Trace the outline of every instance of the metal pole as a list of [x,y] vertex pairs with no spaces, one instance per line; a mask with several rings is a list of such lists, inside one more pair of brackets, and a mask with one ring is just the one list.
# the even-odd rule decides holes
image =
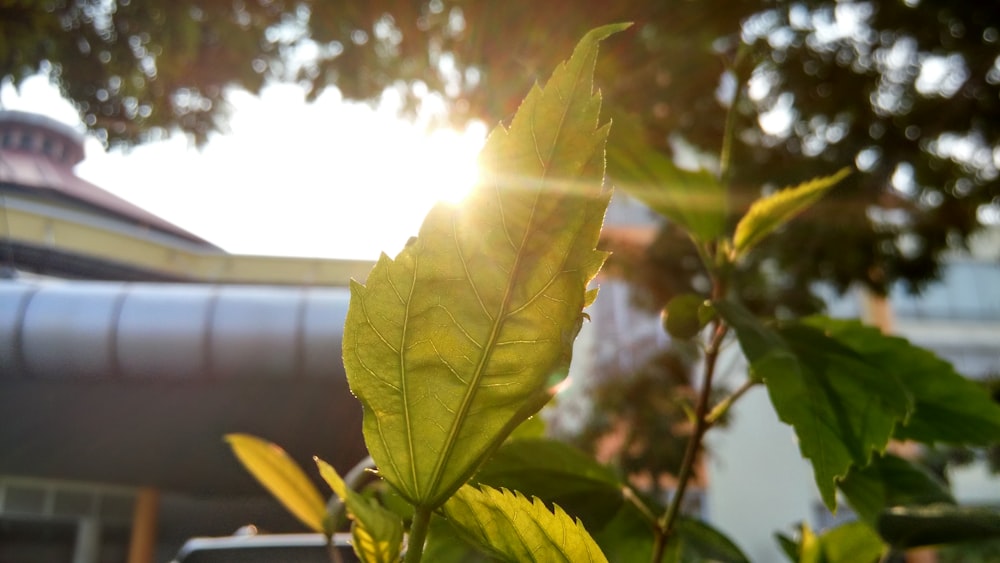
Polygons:
[[159,503],[159,490],[147,487],[139,489],[135,502],[133,514],[131,535],[127,563],[153,563],[153,558],[155,553]]
[[81,517],[78,521],[73,554],[73,563],[97,563],[99,560],[100,548],[100,536],[101,528],[100,521],[97,517],[89,516]]

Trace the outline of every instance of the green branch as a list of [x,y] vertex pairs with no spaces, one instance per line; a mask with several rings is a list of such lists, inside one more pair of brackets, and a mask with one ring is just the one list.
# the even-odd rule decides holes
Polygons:
[[659,563],[662,559],[668,541],[673,532],[688,484],[693,474],[698,452],[705,433],[710,426],[707,416],[714,374],[720,349],[729,327],[723,321],[717,321],[705,356],[705,372],[695,411],[695,426],[685,452],[678,476],[677,486],[667,510],[659,520],[657,524],[652,563]]

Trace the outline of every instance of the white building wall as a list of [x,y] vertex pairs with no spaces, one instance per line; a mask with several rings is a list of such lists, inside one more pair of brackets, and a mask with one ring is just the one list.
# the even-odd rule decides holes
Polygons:
[[[710,456],[707,464],[708,484],[706,499],[707,519],[736,542],[752,561],[764,562],[785,560],[774,537],[775,532],[790,533],[799,522],[809,519],[819,496],[813,481],[811,468],[801,457],[792,428],[779,421],[763,385],[751,390],[734,405],[730,427],[711,430],[706,436]],[[738,366],[745,374],[745,362]]]

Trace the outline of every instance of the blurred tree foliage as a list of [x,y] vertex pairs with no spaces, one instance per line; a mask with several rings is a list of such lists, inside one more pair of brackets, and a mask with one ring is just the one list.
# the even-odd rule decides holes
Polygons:
[[[398,90],[411,110],[430,97],[443,101],[455,123],[477,118],[492,122],[509,117],[529,85],[588,28],[612,21],[634,20],[634,29],[605,46],[597,76],[609,106],[640,117],[645,139],[654,149],[671,155],[680,144],[714,156],[719,152],[729,100],[737,89],[731,213],[735,218],[759,191],[784,186],[852,164],[860,170],[835,190],[834,194],[768,242],[767,259],[746,269],[794,290],[756,296],[760,308],[774,307],[777,299],[796,312],[818,305],[804,289],[814,280],[829,280],[842,289],[855,280],[883,292],[898,278],[918,287],[936,275],[939,252],[961,242],[985,219],[998,219],[1000,200],[1000,3],[963,0],[798,1],[793,2],[718,0],[525,1],[449,0],[37,0],[0,0],[0,75],[15,82],[45,70],[77,106],[85,123],[112,145],[131,145],[179,130],[201,142],[225,124],[225,89],[238,86],[257,93],[269,80],[298,80],[315,96],[333,85],[348,99],[373,100],[388,88]],[[653,248],[651,254],[654,258],[679,251]]]

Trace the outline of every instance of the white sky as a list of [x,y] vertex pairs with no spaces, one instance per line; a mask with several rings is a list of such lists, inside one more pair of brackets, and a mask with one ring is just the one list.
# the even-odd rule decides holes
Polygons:
[[[393,256],[417,230],[425,214],[437,199],[457,200],[475,182],[475,160],[485,136],[485,127],[477,123],[462,133],[442,129],[429,134],[424,126],[397,119],[391,97],[383,100],[377,111],[363,104],[343,102],[335,90],[328,90],[315,103],[306,103],[303,91],[296,85],[268,86],[259,98],[238,90],[229,97],[233,107],[228,133],[213,136],[200,152],[178,134],[165,141],[142,145],[126,153],[119,151],[106,152],[96,139],[88,138],[86,159],[76,169],[79,176],[233,253],[317,257],[375,259],[382,250]],[[27,79],[19,92],[6,84],[0,91],[2,108],[38,112],[83,130],[75,111],[43,77]]]

